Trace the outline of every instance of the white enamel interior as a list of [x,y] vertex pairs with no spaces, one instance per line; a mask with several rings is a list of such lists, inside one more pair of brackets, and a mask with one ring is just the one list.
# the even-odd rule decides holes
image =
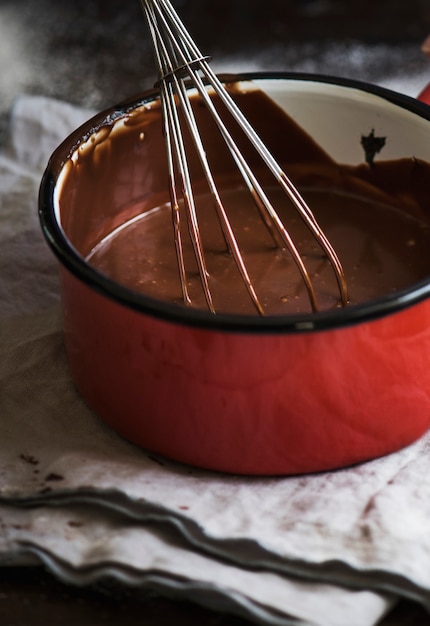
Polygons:
[[344,163],[357,164],[364,160],[363,149],[360,144],[361,137],[369,134],[373,129],[376,136],[386,137],[386,144],[376,159],[391,159],[405,157],[413,157],[430,160],[430,121],[415,114],[377,95],[359,89],[309,80],[263,80],[253,80],[253,84],[262,89],[294,119],[336,160]]

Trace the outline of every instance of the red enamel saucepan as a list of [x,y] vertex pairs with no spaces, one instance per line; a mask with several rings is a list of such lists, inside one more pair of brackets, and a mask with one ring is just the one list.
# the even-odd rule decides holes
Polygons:
[[[353,464],[395,451],[419,438],[430,425],[430,278],[395,293],[365,303],[331,311],[278,317],[216,315],[149,298],[109,279],[86,263],[85,254],[121,212],[137,196],[161,193],[158,170],[163,167],[143,140],[136,148],[132,168],[129,159],[117,159],[115,172],[107,168],[110,153],[101,149],[107,137],[119,136],[115,150],[121,150],[121,133],[133,131],[132,111],[158,98],[153,91],[96,116],[67,139],[53,154],[40,188],[40,215],[43,231],[60,264],[65,341],[72,377],[87,404],[119,434],[155,454],[204,468],[246,474],[288,474],[326,470]],[[291,115],[338,162],[355,164],[363,158],[357,138],[372,128],[388,138],[384,158],[393,159],[410,156],[430,161],[430,106],[388,90],[354,81],[295,74],[257,74],[239,78],[251,81]],[[73,163],[80,161],[79,174],[69,186],[66,182]],[[430,100],[428,89],[421,98]],[[430,210],[430,179],[427,204]]]

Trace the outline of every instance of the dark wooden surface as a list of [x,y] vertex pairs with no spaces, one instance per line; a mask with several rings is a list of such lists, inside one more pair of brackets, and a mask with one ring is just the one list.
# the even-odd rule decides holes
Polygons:
[[[0,626],[190,626],[252,626],[251,622],[239,617],[207,610],[191,602],[177,601],[148,595],[142,596],[130,589],[110,587],[99,588],[95,587],[80,589],[64,585],[40,568],[0,568]],[[381,622],[381,626],[425,626],[430,623],[430,615],[417,605],[403,601]]]

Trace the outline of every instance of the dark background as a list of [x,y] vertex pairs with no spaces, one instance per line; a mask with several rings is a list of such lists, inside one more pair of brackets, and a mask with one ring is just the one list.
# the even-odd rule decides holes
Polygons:
[[[401,75],[418,76],[428,68],[428,78],[430,82],[430,62],[420,51],[421,43],[430,32],[430,0],[175,0],[175,5],[202,51],[214,57],[213,68],[217,71],[264,69],[319,72],[379,82]],[[16,96],[21,93],[44,94],[89,107],[104,108],[152,85],[155,80],[154,64],[144,19],[138,0],[0,0],[0,133],[4,134],[10,109]]]

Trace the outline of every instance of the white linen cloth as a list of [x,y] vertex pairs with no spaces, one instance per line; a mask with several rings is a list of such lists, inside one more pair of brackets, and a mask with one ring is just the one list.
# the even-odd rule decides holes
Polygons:
[[90,116],[90,112],[44,97],[20,97],[13,110],[9,139],[0,157],[0,565],[38,560],[63,579],[78,585],[108,573],[119,580],[237,612],[257,622],[285,626],[296,623],[330,626],[371,626],[378,623],[398,597],[416,598],[430,610],[430,482],[430,434],[398,453],[352,468],[316,475],[287,478],[246,478],[196,470],[152,457],[120,438],[87,409],[70,380],[63,349],[56,261],[43,238],[37,218],[37,196],[41,175],[51,152],[65,136]]

